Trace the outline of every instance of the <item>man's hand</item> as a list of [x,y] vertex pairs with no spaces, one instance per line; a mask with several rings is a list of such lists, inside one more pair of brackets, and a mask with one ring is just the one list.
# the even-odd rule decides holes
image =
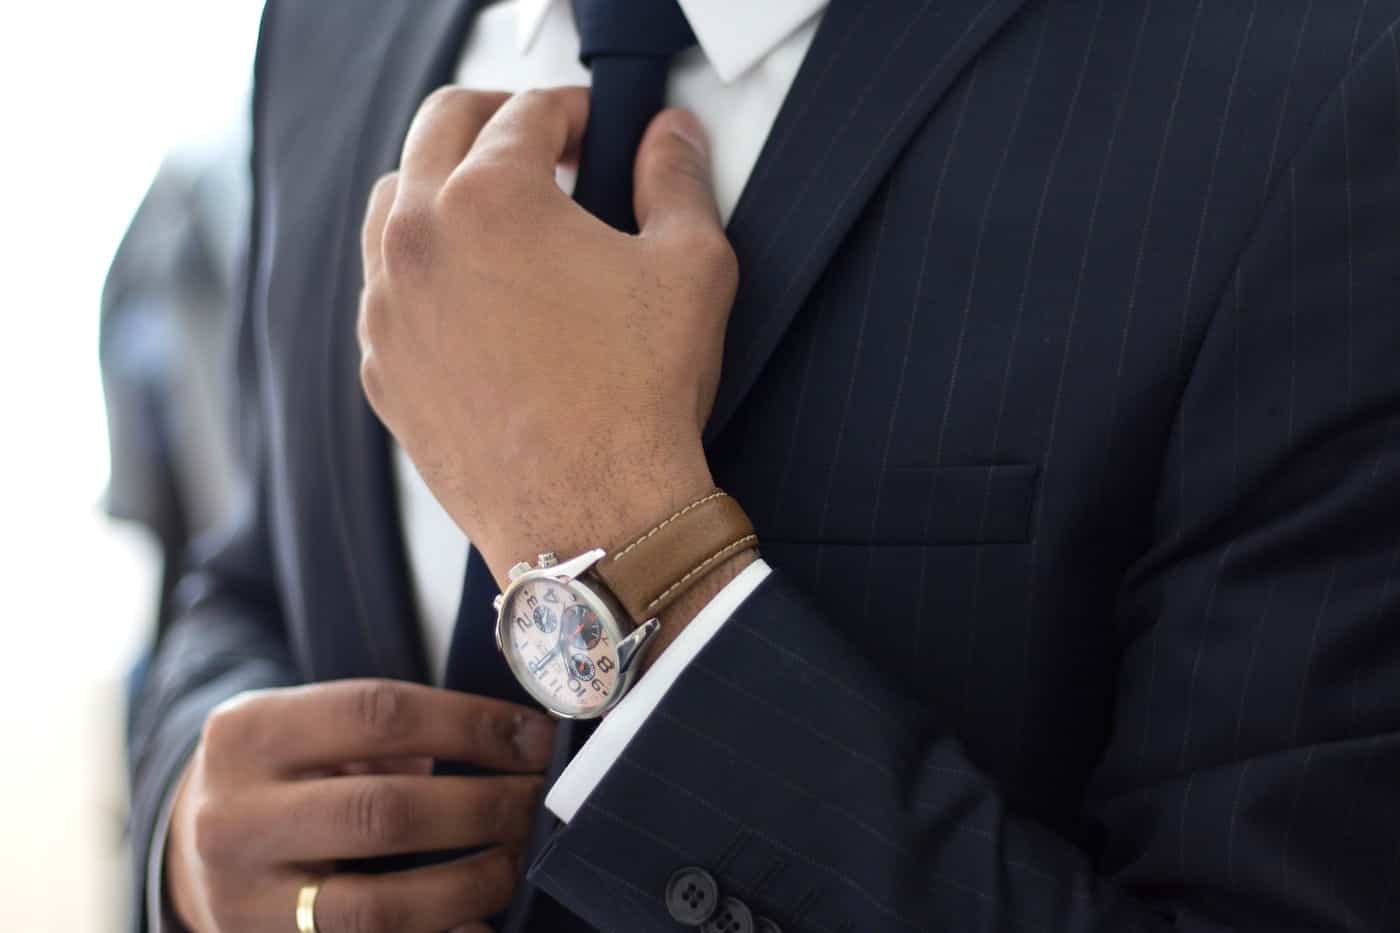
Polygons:
[[737,283],[737,267],[710,190],[708,158],[699,125],[684,111],[665,111],[654,120],[638,152],[635,173],[637,236],[621,234],[587,213],[557,187],[554,169],[572,158],[587,120],[588,93],[579,87],[529,92],[512,97],[453,88],[434,93],[420,110],[406,140],[400,171],[381,180],[372,194],[363,233],[365,283],[359,321],[364,387],[371,404],[410,456],[439,500],[479,549],[499,581],[513,562],[547,549],[569,554],[594,546],[609,546],[713,487],[700,439],[718,384],[724,331]]
[[[518,861],[542,785],[537,773],[547,766],[554,726],[543,714],[500,701],[400,682],[359,680],[245,694],[214,711],[178,790],[166,850],[166,886],[179,919],[198,933],[291,929],[300,886],[330,871],[338,860],[483,846],[475,855],[434,866],[380,875],[333,874],[325,881],[315,908],[320,933],[489,931],[481,921],[506,907],[519,873]],[[461,761],[521,775],[468,778],[429,775],[431,758]]]

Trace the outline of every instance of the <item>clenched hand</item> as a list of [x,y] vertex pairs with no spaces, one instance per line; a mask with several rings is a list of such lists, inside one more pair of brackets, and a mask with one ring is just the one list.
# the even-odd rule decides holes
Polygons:
[[655,119],[640,146],[635,167],[635,207],[640,234],[623,235],[586,212],[556,186],[555,167],[572,157],[586,124],[588,97],[581,87],[503,95],[450,88],[434,93],[420,110],[408,136],[399,171],[382,179],[372,194],[363,233],[364,288],[359,321],[364,389],[373,407],[417,466],[441,503],[477,546],[499,581],[509,565],[542,549],[571,554],[593,546],[609,546],[713,487],[700,439],[718,384],[724,331],[737,283],[737,262],[724,234],[710,187],[707,151],[697,121],[684,111],[666,110]]
[[[299,888],[341,860],[482,846],[477,854],[438,865],[380,875],[333,874],[325,882],[315,908],[320,933],[439,933],[450,928],[487,932],[480,920],[506,908],[518,876],[520,854],[540,792],[540,772],[548,763],[553,725],[543,714],[495,700],[400,682],[361,679],[245,694],[212,713],[177,794],[166,851],[166,887],[180,920],[198,933],[240,933],[291,928]],[[454,760],[521,774],[473,778],[429,775],[431,758]]]

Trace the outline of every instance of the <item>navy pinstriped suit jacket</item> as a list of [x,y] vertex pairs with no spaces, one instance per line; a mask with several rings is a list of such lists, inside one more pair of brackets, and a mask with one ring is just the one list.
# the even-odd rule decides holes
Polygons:
[[[743,273],[708,443],[715,475],[752,513],[775,572],[697,659],[572,823],[552,836],[529,880],[595,928],[612,933],[674,930],[661,895],[671,872],[695,864],[788,931],[1052,931],[1379,930],[1400,928],[1400,296],[1400,0],[834,0],[730,225]],[[424,677],[382,432],[359,393],[353,321],[360,275],[356,237],[369,184],[394,165],[407,122],[427,90],[448,80],[474,7],[470,0],[271,0],[257,69],[254,262],[239,354],[254,508],[186,585],[186,610],[158,650],[133,737],[137,846],[211,705],[247,687],[353,675]],[[586,927],[540,909],[514,925],[539,933]]]

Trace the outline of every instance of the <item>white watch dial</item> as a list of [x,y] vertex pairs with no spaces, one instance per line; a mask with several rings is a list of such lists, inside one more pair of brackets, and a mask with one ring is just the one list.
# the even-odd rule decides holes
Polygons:
[[508,594],[501,613],[500,643],[510,665],[532,695],[548,708],[567,717],[587,718],[601,714],[619,688],[620,670],[617,647],[620,636],[615,621],[590,600],[580,586],[565,584],[554,578],[543,576],[522,579]]

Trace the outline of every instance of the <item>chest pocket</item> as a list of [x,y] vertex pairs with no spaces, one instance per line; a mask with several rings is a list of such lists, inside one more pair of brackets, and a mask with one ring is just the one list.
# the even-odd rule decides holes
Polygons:
[[973,466],[894,466],[879,470],[868,466],[834,467],[826,483],[806,484],[771,511],[759,530],[761,539],[771,543],[901,547],[944,546],[1026,542],[1031,536],[1037,490],[1038,466],[1033,464],[1000,464]]

